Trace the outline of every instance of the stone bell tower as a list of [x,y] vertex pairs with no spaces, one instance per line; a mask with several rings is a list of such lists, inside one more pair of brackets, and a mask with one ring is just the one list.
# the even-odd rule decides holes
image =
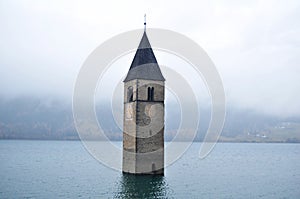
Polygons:
[[123,173],[142,174],[153,174],[164,175],[164,100],[165,92],[164,79],[148,39],[145,28],[143,35],[127,75],[124,81],[124,103],[123,136]]

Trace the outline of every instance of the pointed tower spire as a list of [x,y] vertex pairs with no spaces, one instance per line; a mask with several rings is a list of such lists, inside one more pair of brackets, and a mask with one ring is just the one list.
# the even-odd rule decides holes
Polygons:
[[127,75],[124,81],[125,82],[135,79],[145,79],[152,80],[165,81],[165,80],[162,74],[151,46],[147,36],[146,31],[144,31],[143,35],[136,52]]
[[125,82],[135,79],[154,80],[161,81],[165,81],[165,80],[162,74],[151,46],[146,33],[146,13],[144,16],[144,30],[143,35],[136,52],[133,60],[131,64],[130,68],[124,81]]

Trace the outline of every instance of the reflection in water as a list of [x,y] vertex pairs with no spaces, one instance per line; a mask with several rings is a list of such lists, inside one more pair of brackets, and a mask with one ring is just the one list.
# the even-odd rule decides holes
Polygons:
[[169,191],[167,184],[166,184],[164,176],[142,175],[122,174],[119,184],[118,189],[114,198],[165,198],[169,195],[168,191]]

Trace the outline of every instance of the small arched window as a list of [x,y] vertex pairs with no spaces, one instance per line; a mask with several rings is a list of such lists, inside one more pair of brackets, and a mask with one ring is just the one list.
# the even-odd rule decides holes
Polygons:
[[148,87],[148,95],[147,100],[150,101],[154,101],[154,87]]
[[129,88],[128,86],[127,94],[128,102],[132,102],[133,100],[133,89],[131,85]]
[[148,95],[147,100],[150,101],[151,99],[151,89],[152,88],[148,87],[148,93],[147,97]]
[[151,90],[151,101],[154,101],[154,87],[152,87]]
[[152,161],[152,172],[155,172],[156,170],[155,162],[154,164]]

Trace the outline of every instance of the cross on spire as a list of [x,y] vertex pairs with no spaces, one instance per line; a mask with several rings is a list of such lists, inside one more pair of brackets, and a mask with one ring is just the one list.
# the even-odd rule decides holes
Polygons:
[[146,33],[146,14],[144,14],[144,30]]

